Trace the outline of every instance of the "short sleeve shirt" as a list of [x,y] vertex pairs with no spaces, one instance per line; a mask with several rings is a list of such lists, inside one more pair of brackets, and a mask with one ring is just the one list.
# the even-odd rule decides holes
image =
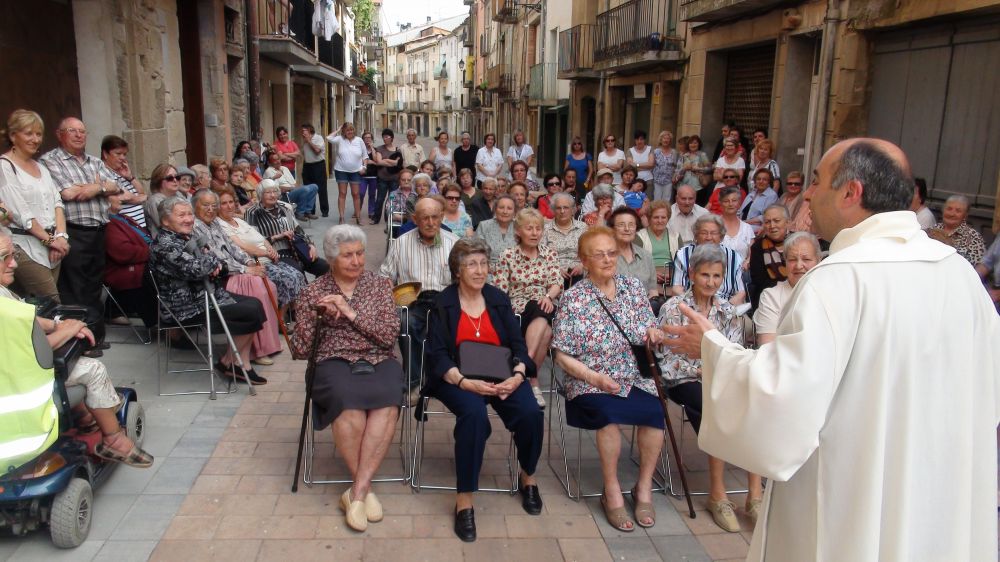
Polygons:
[[[60,192],[75,185],[94,183],[96,177],[103,181],[115,181],[110,169],[98,158],[85,154],[80,160],[60,147],[52,150],[41,157],[40,161],[48,170],[56,186]],[[105,225],[109,219],[109,204],[107,198],[99,196],[83,201],[64,201],[64,210],[67,222],[81,226],[92,227]]]
[[550,286],[562,284],[562,278],[559,272],[558,260],[554,251],[544,246],[538,246],[538,254],[534,259],[524,255],[519,246],[513,246],[502,253],[498,261],[496,271],[493,276],[493,284],[501,290],[507,292],[511,300],[515,313],[522,313],[528,301],[539,301],[544,298]]

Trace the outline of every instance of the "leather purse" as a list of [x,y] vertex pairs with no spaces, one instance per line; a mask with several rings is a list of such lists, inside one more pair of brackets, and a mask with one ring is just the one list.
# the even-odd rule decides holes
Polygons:
[[465,341],[458,345],[458,367],[461,373],[465,378],[495,382],[502,382],[509,378],[513,375],[513,369],[514,365],[512,352],[509,348],[480,342]]

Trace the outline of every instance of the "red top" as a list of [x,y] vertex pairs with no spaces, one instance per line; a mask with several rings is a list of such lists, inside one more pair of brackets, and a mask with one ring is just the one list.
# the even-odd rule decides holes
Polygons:
[[[710,197],[707,208],[711,213],[722,216],[722,208],[719,199],[720,191],[724,188],[720,187],[714,190]],[[741,205],[747,194],[741,187],[740,192],[740,201]]]
[[[289,139],[288,141],[282,142],[275,140],[273,144],[274,148],[284,153],[290,153],[299,151],[299,147],[294,140]],[[286,167],[294,174],[295,172],[295,166],[296,160],[293,158],[286,159],[282,157],[281,164]]]
[[[466,312],[462,311],[457,328],[456,342],[456,346],[460,345],[463,341],[471,341],[490,344],[500,346],[500,340],[498,335],[493,327],[488,313],[485,310],[479,317],[475,318],[470,317]],[[479,337],[476,336],[477,325],[479,329]]]

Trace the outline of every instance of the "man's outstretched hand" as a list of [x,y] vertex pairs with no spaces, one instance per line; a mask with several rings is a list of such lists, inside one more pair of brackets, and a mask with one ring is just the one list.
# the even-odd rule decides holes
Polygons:
[[701,342],[705,333],[715,329],[714,325],[704,316],[685,304],[680,304],[679,309],[689,320],[689,324],[681,326],[664,325],[660,327],[668,335],[662,343],[675,353],[685,355],[692,359],[701,359]]

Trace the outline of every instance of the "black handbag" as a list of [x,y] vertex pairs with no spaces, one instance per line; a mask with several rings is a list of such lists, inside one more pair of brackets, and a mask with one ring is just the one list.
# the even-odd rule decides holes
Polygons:
[[349,363],[349,367],[352,375],[370,375],[375,373],[375,366],[367,360],[361,359],[357,361]]
[[621,326],[599,296],[596,296],[597,300],[622,335],[629,344],[634,357],[641,377],[647,379],[652,379],[657,373],[658,367],[652,355],[645,344],[635,345],[629,340],[628,336]]
[[303,265],[310,265],[314,260],[310,258],[310,245],[303,235],[295,232],[291,245],[296,257]]
[[458,347],[458,367],[462,375],[466,378],[498,383],[504,381],[512,376],[514,367],[512,351],[506,347],[471,341],[463,341]]

